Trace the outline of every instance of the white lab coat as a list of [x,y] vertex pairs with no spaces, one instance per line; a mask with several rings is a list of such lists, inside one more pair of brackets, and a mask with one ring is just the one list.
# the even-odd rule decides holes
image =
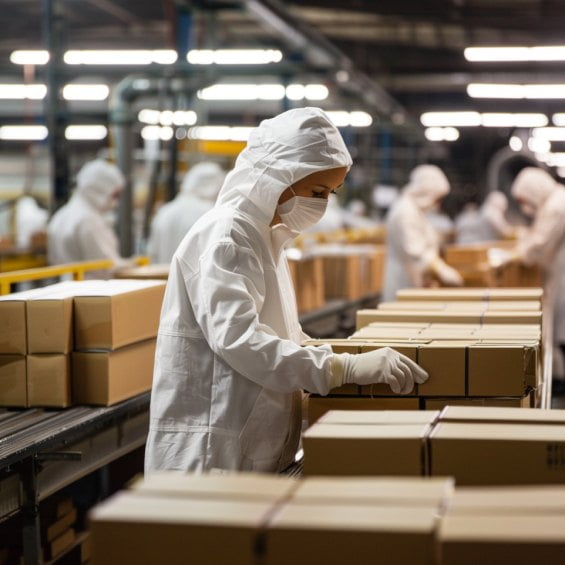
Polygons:
[[565,344],[565,187],[554,181],[549,174],[542,170],[529,167],[520,172],[512,187],[512,194],[535,211],[534,223],[517,244],[518,255],[525,264],[542,266],[544,274],[544,299],[548,311],[554,314],[554,344]]
[[394,204],[387,218],[387,249],[385,265],[385,276],[382,301],[393,301],[399,289],[425,286],[427,272],[434,261],[439,259],[439,236],[427,218],[426,214],[440,198],[444,197],[449,191],[449,183],[441,170],[433,165],[423,165],[416,168],[412,173],[410,182],[405,188],[401,196]]
[[42,232],[46,229],[48,216],[48,212],[37,205],[36,200],[32,197],[26,195],[18,199],[16,206],[16,242],[19,247],[25,248],[30,246],[32,237],[35,233]]
[[288,466],[297,450],[301,422],[300,389],[326,394],[331,386],[331,347],[300,347],[304,335],[299,324],[294,293],[283,248],[297,234],[283,225],[269,227],[280,196],[288,186],[316,171],[351,165],[351,158],[338,131],[320,109],[304,108],[286,112],[272,119],[263,121],[252,133],[233,170],[227,177],[215,208],[199,220],[186,236],[173,257],[159,327],[145,465],[147,473],[159,469],[202,471],[213,469],[274,471]]
[[[77,176],[77,186],[70,200],[54,214],[48,225],[48,260],[51,265],[92,260],[111,259],[117,267],[126,263],[120,256],[117,237],[105,220],[104,213],[110,211],[113,205],[112,195],[121,190],[124,184],[123,176],[117,167],[101,160],[86,163]],[[92,272],[89,275],[96,278],[106,273]]]
[[213,207],[225,177],[225,173],[218,164],[210,162],[202,162],[194,166],[184,177],[179,193],[174,200],[165,204],[159,209],[152,222],[150,237],[148,243],[147,252],[153,263],[169,263],[178,246],[186,234],[196,221]]

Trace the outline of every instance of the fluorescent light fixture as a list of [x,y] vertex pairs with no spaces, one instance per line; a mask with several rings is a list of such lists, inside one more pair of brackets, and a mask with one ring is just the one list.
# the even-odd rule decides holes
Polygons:
[[519,99],[561,99],[565,98],[565,84],[504,84],[482,83],[470,83],[467,87],[467,92],[470,97],[477,98]]
[[556,126],[565,126],[565,113],[555,113],[557,114],[553,114],[552,119],[553,124]]
[[456,141],[459,137],[459,132],[456,128],[450,127],[429,127],[424,132],[427,139],[431,141]]
[[522,127],[527,128],[542,127],[547,125],[548,121],[547,117],[543,114],[535,113],[483,113],[481,116],[481,124],[486,127]]
[[71,65],[149,65],[153,63],[166,65],[176,62],[177,58],[177,53],[173,50],[70,50],[64,53],[64,63]]
[[198,91],[198,98],[205,100],[281,100],[285,95],[292,100],[323,100],[327,98],[329,94],[328,88],[322,84],[310,84],[306,85],[298,84],[291,84],[285,88],[283,84],[225,84],[216,84]]
[[481,116],[478,112],[472,111],[454,112],[448,111],[450,112],[427,112],[421,115],[420,120],[423,125],[427,127],[440,126],[453,126],[457,127],[466,126],[477,126],[481,125]]
[[373,122],[371,115],[366,112],[360,111],[355,111],[351,112],[345,111],[327,111],[326,113],[336,127],[346,127],[350,126],[357,127],[369,127]]
[[549,141],[565,141],[565,127],[542,127],[534,129],[532,133],[533,137],[537,138],[541,138],[545,139]]
[[142,109],[138,114],[138,118],[140,122],[152,125],[173,126],[190,126],[195,124],[197,120],[197,116],[196,112],[190,110],[186,111],[174,111],[168,110],[162,111],[150,109]]
[[106,126],[102,125],[71,125],[66,128],[65,133],[66,140],[101,140],[106,138],[108,132]]
[[192,127],[188,133],[188,137],[192,139],[214,141],[247,141],[249,135],[254,128],[250,127],[211,126]]
[[142,109],[138,114],[138,120],[143,123],[154,125],[159,124],[160,120],[160,111],[158,110],[146,109]]
[[174,133],[172,127],[168,126],[149,125],[142,128],[141,135],[144,140],[158,140],[167,141],[172,139]]
[[535,137],[530,137],[527,142],[528,146],[528,149],[534,153],[547,153],[551,151],[551,142],[547,139]]
[[558,176],[561,176],[559,177],[564,178],[565,176],[565,167],[558,167],[556,173],[557,171]]
[[521,151],[523,147],[523,143],[521,139],[517,136],[512,136],[509,141],[509,145],[512,150],[518,152],[516,151]]
[[549,166],[556,167],[565,167],[565,152],[560,152],[558,153],[551,153],[549,154],[549,158],[547,162]]
[[328,98],[329,92],[328,88],[324,85],[320,84],[309,84],[304,86],[304,97],[308,100],[324,100]]
[[104,84],[68,84],[63,89],[63,96],[66,100],[83,101],[101,101],[107,99],[109,92],[109,87]]
[[46,96],[47,90],[46,86],[43,84],[0,84],[0,99],[20,99],[41,100]]
[[49,60],[50,56],[48,50],[14,50],[10,55],[10,60],[13,64],[24,65],[45,65]]
[[48,134],[48,130],[46,126],[42,125],[7,125],[0,127],[0,139],[7,140],[38,141],[46,139]]
[[187,61],[192,64],[202,65],[219,64],[227,65],[258,64],[264,64],[277,63],[282,60],[282,51],[274,49],[220,49],[216,50],[190,50],[187,54]]
[[373,118],[367,112],[361,111],[351,111],[350,114],[350,125],[353,127],[367,127],[371,126],[373,122]]
[[554,46],[542,46],[526,47],[522,46],[506,47],[469,47],[464,50],[464,56],[468,61],[475,62],[506,62],[529,61],[565,61],[565,46],[556,45]]

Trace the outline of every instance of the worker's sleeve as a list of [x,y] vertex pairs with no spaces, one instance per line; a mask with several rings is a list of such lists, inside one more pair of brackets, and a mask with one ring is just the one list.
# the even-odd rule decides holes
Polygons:
[[559,245],[564,244],[563,240],[565,236],[565,210],[548,209],[542,208],[537,216],[535,221],[531,228],[519,241],[517,247],[518,255],[521,261],[527,265],[532,265],[536,264],[544,267],[548,257],[552,257]]
[[202,255],[198,272],[186,273],[187,265],[180,260],[185,277],[188,295],[195,317],[211,349],[227,364],[238,373],[260,385],[279,392],[290,392],[302,389],[321,394],[328,394],[332,380],[331,363],[333,355],[329,346],[313,347],[302,347],[289,340],[278,337],[273,329],[259,321],[258,311],[265,299],[265,280],[263,266],[252,250],[236,245],[232,242],[217,243]]
[[423,270],[429,268],[439,256],[438,246],[430,241],[430,237],[427,231],[429,227],[424,224],[421,217],[413,214],[405,213],[397,219],[401,224],[402,239],[401,244],[403,252],[410,261],[419,268]]
[[484,211],[484,215],[487,220],[493,227],[499,235],[501,237],[505,237],[512,232],[512,228],[508,222],[507,222],[503,212],[497,209],[489,208]]
[[115,266],[120,266],[126,262],[119,254],[118,243],[117,237],[108,225],[104,222],[103,218],[93,215],[81,224],[77,234],[78,242],[84,260],[93,260],[108,259],[113,261]]

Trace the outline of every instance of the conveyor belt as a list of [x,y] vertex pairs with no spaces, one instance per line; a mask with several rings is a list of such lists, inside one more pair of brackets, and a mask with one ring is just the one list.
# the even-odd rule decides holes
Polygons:
[[44,410],[32,409],[21,412],[14,412],[3,414],[0,423],[0,445],[10,438],[14,434],[20,431],[52,417],[54,413],[45,412]]

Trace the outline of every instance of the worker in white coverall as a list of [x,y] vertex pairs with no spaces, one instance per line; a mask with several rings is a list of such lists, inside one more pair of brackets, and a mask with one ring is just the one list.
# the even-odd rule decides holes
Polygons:
[[[94,160],[85,164],[78,173],[74,192],[69,201],[55,213],[48,225],[48,260],[51,265],[92,260],[111,259],[116,267],[126,266],[130,263],[120,256],[117,237],[103,215],[116,208],[126,180],[118,167],[103,160]],[[96,277],[101,273],[95,273]]]
[[174,200],[165,204],[159,209],[152,222],[147,251],[153,263],[169,263],[178,246],[186,234],[198,219],[213,207],[225,177],[225,173],[218,164],[211,162],[203,162],[195,165],[186,174],[181,185],[179,193]]
[[449,181],[441,170],[433,165],[420,165],[412,171],[409,183],[404,189],[401,196],[394,204],[387,218],[387,249],[383,295],[383,301],[394,301],[398,289],[429,286],[434,274],[446,286],[461,286],[463,282],[461,275],[442,260],[439,254],[439,237],[427,218],[426,213],[438,206],[441,201],[450,191]]
[[[544,279],[544,297],[545,311],[553,316],[553,342],[557,354],[561,353],[561,362],[565,352],[565,187],[557,182],[544,170],[529,166],[519,173],[512,186],[511,193],[521,205],[522,211],[534,219],[533,224],[518,241],[516,248],[511,254],[512,258],[516,258],[526,265],[538,265],[543,269]],[[564,387],[563,374],[555,383],[555,388],[561,391]]]
[[201,218],[188,233],[173,257],[160,321],[155,364],[145,465],[147,473],[157,469],[205,471],[210,469],[276,471],[290,465],[296,453],[301,425],[301,389],[324,395],[344,383],[388,383],[394,393],[408,393],[415,383],[425,381],[428,374],[404,356],[388,348],[360,355],[334,354],[329,346],[301,347],[305,337],[298,320],[295,297],[284,249],[298,233],[322,218],[329,194],[341,186],[352,160],[337,129],[322,110],[315,108],[294,109],[261,123],[251,134],[232,171],[228,174],[214,209]]
[[503,239],[512,235],[514,230],[507,220],[505,214],[508,208],[508,201],[505,195],[499,191],[491,191],[480,208],[481,209],[465,211],[457,218],[455,223],[456,239],[456,244],[472,244]]

